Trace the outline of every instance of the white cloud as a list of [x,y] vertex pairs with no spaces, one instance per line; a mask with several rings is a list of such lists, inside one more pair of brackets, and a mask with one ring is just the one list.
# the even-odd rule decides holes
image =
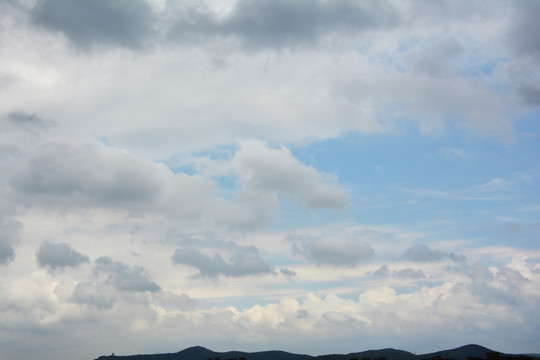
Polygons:
[[[254,305],[243,308],[225,305],[208,308],[196,306],[188,296],[161,291],[146,294],[125,291],[112,279],[109,285],[92,282],[69,283],[66,278],[51,282],[49,276],[36,274],[26,279],[3,279],[0,283],[2,292],[9,295],[0,301],[0,306],[3,310],[1,332],[14,331],[21,325],[37,331],[52,324],[71,345],[62,351],[64,357],[77,351],[90,354],[106,345],[132,354],[146,349],[140,340],[159,341],[164,346],[185,347],[202,341],[212,347],[223,346],[224,341],[235,348],[256,350],[269,342],[280,341],[286,349],[295,350],[297,340],[313,345],[315,354],[339,339],[351,339],[343,352],[358,350],[353,340],[360,336],[381,345],[380,336],[384,334],[386,341],[407,341],[405,335],[428,336],[433,327],[441,327],[446,340],[464,342],[463,330],[485,334],[474,338],[489,347],[497,348],[496,340],[490,338],[493,328],[504,334],[504,330],[523,326],[523,317],[531,316],[540,299],[539,273],[532,271],[533,266],[517,259],[513,262],[530,270],[530,278],[526,280],[507,268],[497,268],[494,273],[487,274],[482,264],[464,268],[459,277],[449,282],[403,291],[391,286],[371,286],[365,289],[356,288],[357,300],[327,293],[322,295],[308,294],[296,298],[286,297],[260,305]],[[137,268],[109,260],[107,274],[116,278],[133,273],[142,274]],[[85,333],[90,325],[100,327],[101,331],[92,337],[78,337],[74,326]],[[124,329],[113,342],[105,338],[120,328]],[[17,348],[15,343],[10,346],[10,350],[31,351]],[[529,323],[527,330],[534,332],[535,323]],[[24,292],[38,294],[30,299]],[[528,303],[525,307],[519,305],[520,300]]]
[[250,140],[240,144],[240,148],[231,161],[233,169],[239,174],[242,185],[241,196],[254,197],[273,192],[280,192],[285,194],[293,200],[298,202],[308,208],[342,209],[346,203],[346,194],[342,189],[331,183],[336,181],[329,175],[322,174],[312,167],[306,166],[293,157],[289,150],[283,147],[279,149],[271,149],[263,142],[256,140]]
[[261,141],[252,140],[242,144],[226,167],[238,175],[241,188],[235,198],[229,201],[215,196],[213,192],[218,188],[213,181],[197,174],[174,173],[164,165],[155,163],[139,158],[128,152],[96,142],[79,143],[64,141],[49,141],[37,146],[12,176],[11,183],[17,201],[30,207],[34,206],[61,209],[109,208],[122,210],[135,215],[156,213],[183,217],[186,223],[197,224],[206,224],[210,223],[237,226],[253,226],[267,220],[279,205],[277,195],[284,194],[308,208],[320,208],[339,209],[345,205],[346,193],[335,184],[335,180],[300,162],[285,148],[271,149]]
[[[99,354],[174,351],[198,343],[217,349],[261,350],[272,344],[297,352],[359,351],[358,339],[374,347],[401,346],[408,351],[473,341],[504,351],[535,351],[540,327],[537,314],[540,298],[535,185],[535,118],[539,103],[535,5],[531,2],[440,1],[436,2],[280,0],[207,2],[128,1],[59,4],[53,0],[0,2],[0,294],[0,336],[5,359],[42,357],[48,359],[96,358]],[[504,219],[512,233],[490,228]],[[446,178],[436,170],[444,166],[454,173]],[[511,240],[513,247],[493,245]],[[311,166],[299,160],[312,156]]]

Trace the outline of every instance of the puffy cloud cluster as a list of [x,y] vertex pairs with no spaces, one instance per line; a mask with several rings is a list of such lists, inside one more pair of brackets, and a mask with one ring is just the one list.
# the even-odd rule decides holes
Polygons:
[[[94,358],[103,353],[160,351],[198,344],[259,350],[275,343],[300,352],[357,351],[359,337],[372,347],[404,346],[408,350],[436,345],[433,328],[452,343],[476,342],[506,351],[534,351],[540,331],[537,313],[540,299],[540,267],[534,241],[538,230],[534,159],[512,163],[513,175],[501,174],[508,166],[447,183],[446,190],[430,190],[435,161],[460,162],[459,175],[500,146],[496,141],[479,149],[473,136],[461,142],[462,133],[489,136],[508,143],[517,137],[534,150],[535,127],[526,116],[539,109],[537,2],[440,1],[436,2],[285,0],[206,2],[197,1],[103,0],[79,1],[27,0],[0,2],[0,331],[3,358]],[[391,153],[399,148],[385,142],[378,153],[358,154],[334,140],[346,135],[351,142],[371,143],[375,133],[395,135],[448,134],[433,142],[438,150],[412,154]],[[501,235],[488,232],[501,218],[526,234],[511,247],[485,247],[487,242],[502,244]],[[477,202],[452,218],[436,201],[464,200]],[[517,178],[529,178],[531,191],[514,192]],[[393,172],[374,162],[395,157]],[[319,146],[347,165],[316,154]],[[478,220],[463,225],[463,212]],[[427,167],[413,177],[416,162]],[[392,195],[394,187],[413,189]],[[458,183],[469,191],[451,190]],[[512,195],[512,201],[498,202],[503,196]],[[378,168],[376,179],[367,168]]]
[[172,261],[176,264],[188,265],[197,269],[199,273],[193,276],[194,278],[205,277],[215,278],[221,275],[228,277],[242,277],[251,275],[266,274],[273,274],[274,272],[270,266],[260,257],[259,253],[255,247],[250,247],[246,248],[236,247],[227,262],[218,252],[211,256],[206,255],[195,249],[177,249],[172,256]]
[[103,273],[108,276],[106,282],[113,285],[120,290],[140,292],[148,291],[151,292],[155,292],[161,289],[159,285],[149,279],[149,276],[144,268],[137,266],[132,267],[121,262],[115,261],[108,257],[101,257],[95,260],[95,264],[94,271],[97,273]]
[[238,176],[241,187],[235,199],[227,200],[213,195],[218,184],[198,174],[174,173],[164,165],[141,159],[128,152],[96,142],[49,141],[38,145],[18,168],[10,180],[17,201],[30,207],[57,209],[109,208],[123,210],[134,215],[157,213],[184,218],[184,223],[210,223],[227,226],[245,225],[249,226],[265,221],[278,206],[278,194],[285,194],[309,209],[318,208],[336,209],[346,205],[346,193],[335,184],[335,180],[299,162],[286,148],[272,149],[260,141],[250,140],[243,143],[225,166],[232,173]]
[[51,31],[60,32],[66,36],[72,44],[79,48],[86,49],[101,45],[114,46],[123,46],[129,48],[139,48],[152,31],[152,10],[150,4],[144,0],[110,2],[102,0],[87,2],[75,2],[64,4],[49,0],[38,2],[31,10],[31,19],[33,23]]
[[150,204],[159,196],[160,186],[159,172],[166,171],[153,163],[138,159],[126,152],[104,146],[96,142],[79,143],[60,141],[53,141],[42,144],[35,149],[24,164],[13,177],[12,183],[15,188],[23,197],[23,201],[42,206],[53,207],[121,206],[127,204]]
[[433,250],[426,245],[418,244],[406,250],[403,254],[404,258],[412,261],[419,262],[423,262],[438,261],[443,259],[448,258],[455,262],[465,261],[464,255],[457,255],[453,253],[446,253],[439,250]]
[[[205,3],[161,4],[141,0],[133,3],[97,1],[86,4],[61,5],[54,1],[38,1],[34,7],[3,5],[6,23],[17,23],[9,36],[38,43],[34,50],[15,47],[3,63],[4,72],[14,80],[5,94],[8,100],[0,109],[4,113],[22,112],[53,120],[60,126],[104,137],[121,147],[162,159],[180,151],[203,150],[221,145],[230,145],[235,139],[257,137],[272,141],[300,143],[337,136],[355,129],[366,133],[396,131],[411,122],[426,132],[441,132],[453,127],[510,141],[514,137],[512,116],[517,102],[537,106],[535,76],[528,76],[521,69],[532,69],[534,46],[529,18],[537,8],[532,2],[491,4],[478,2],[468,7],[470,13],[463,12],[460,5],[403,4],[389,1],[344,1],[337,4],[325,1],[236,1],[226,4]],[[58,56],[46,58],[40,45],[49,41],[58,47]],[[88,50],[89,61],[66,48],[61,34],[78,49]],[[437,27],[429,36],[420,30],[425,26]],[[87,70],[91,59],[104,65]],[[130,53],[112,51],[118,47],[134,51]],[[244,49],[257,49],[262,51],[245,53]],[[478,49],[473,57],[467,49]],[[120,119],[129,119],[129,127]],[[479,32],[476,23],[483,24]]]
[[[540,274],[531,263],[522,267],[525,259],[521,257],[513,260],[505,266],[488,270],[483,264],[477,263],[459,271],[459,278],[440,284],[402,291],[395,287],[374,285],[359,291],[356,297],[309,293],[297,298],[285,296],[262,305],[254,305],[241,309],[233,306],[197,307],[186,295],[176,295],[161,291],[148,293],[146,298],[137,292],[128,298],[114,295],[115,288],[97,288],[96,283],[82,282],[74,286],[58,283],[30,303],[22,303],[18,310],[11,309],[11,316],[36,306],[36,302],[52,302],[47,311],[25,313],[25,319],[10,317],[4,312],[2,333],[6,328],[6,322],[26,321],[27,328],[37,329],[52,323],[68,339],[75,339],[77,333],[72,331],[74,325],[65,319],[77,320],[77,327],[84,329],[88,320],[99,327],[104,335],[122,328],[115,345],[135,353],[142,348],[139,339],[159,339],[164,343],[180,347],[205,340],[209,344],[217,344],[227,333],[227,341],[234,347],[241,345],[253,350],[271,341],[279,341],[286,349],[295,350],[294,342],[301,341],[314,346],[313,353],[322,352],[326,346],[340,339],[363,337],[378,346],[384,346],[389,339],[404,341],[409,337],[430,337],[433,328],[441,329],[437,333],[459,343],[474,334],[474,339],[491,348],[497,348],[504,345],[491,337],[493,333],[503,334],[519,328],[526,330],[518,335],[533,339],[540,326],[536,320],[524,324],[523,319],[534,315],[540,300]],[[134,273],[135,268],[125,272],[126,267],[108,259],[95,262],[107,268],[109,273]],[[4,281],[1,289],[10,295],[1,302],[2,307],[15,299],[17,292],[8,292],[16,285]],[[92,348],[102,341],[110,342],[99,336],[85,339]],[[487,294],[488,290],[512,296],[498,296],[496,301]],[[38,287],[41,280],[34,278],[27,281]],[[66,354],[80,349],[73,346],[67,346]],[[347,345],[343,352],[359,350]],[[528,277],[520,276],[519,267]],[[427,352],[429,348],[425,347],[418,350]],[[510,344],[514,339],[510,338],[505,341]]]
[[76,267],[84,263],[90,262],[88,256],[82,254],[71,248],[70,244],[64,243],[52,243],[48,241],[44,241],[39,248],[36,255],[37,261],[39,266],[48,268],[51,270],[63,269],[67,267]]
[[293,234],[288,238],[292,243],[292,252],[302,256],[318,265],[323,265],[344,266],[353,267],[364,261],[369,259],[374,255],[374,251],[370,245],[362,240],[348,234],[333,236],[312,237],[308,235]]
[[363,2],[347,1],[336,3],[330,3],[323,1],[271,1],[265,0],[256,2],[238,1],[227,11],[218,14],[209,4],[201,3],[168,4],[161,9],[143,0],[131,2],[123,1],[112,3],[100,0],[89,3],[74,3],[64,6],[54,1],[40,1],[31,10],[31,22],[52,32],[60,32],[76,47],[82,49],[90,49],[101,46],[118,46],[136,50],[151,41],[159,41],[163,37],[173,41],[186,42],[233,37],[238,39],[247,48],[285,48],[313,44],[329,35],[340,31],[359,32],[395,26],[400,20],[400,14],[390,2]]
[[271,149],[263,142],[256,140],[250,140],[241,144],[240,148],[232,160],[232,167],[239,174],[242,185],[242,196],[250,197],[254,194],[269,194],[277,192],[285,194],[290,198],[309,208],[342,209],[346,203],[346,193],[339,187],[331,183],[335,181],[328,175],[322,174],[314,168],[305,165],[292,156],[289,150],[283,147],[279,149]]
[[15,258],[15,251],[14,247],[19,239],[19,231],[21,224],[13,220],[7,219],[0,219],[0,265],[7,263]]

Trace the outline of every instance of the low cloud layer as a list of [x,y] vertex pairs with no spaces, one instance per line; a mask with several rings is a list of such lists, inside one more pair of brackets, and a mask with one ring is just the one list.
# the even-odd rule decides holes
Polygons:
[[56,1],[45,0],[38,2],[31,12],[32,23],[54,32],[61,32],[73,44],[78,48],[87,49],[100,45],[113,46],[119,46],[129,48],[139,48],[152,31],[153,22],[151,6],[144,0],[123,0],[111,2],[104,0],[97,0],[89,2],[78,2],[60,3]]
[[408,279],[406,278],[415,279],[422,279],[426,277],[424,273],[420,270],[419,269],[405,268],[407,269],[403,269],[396,272],[396,276],[399,278],[403,278]]
[[70,300],[71,301],[78,304],[86,304],[94,307],[99,310],[111,309],[116,300],[116,296],[103,285],[90,282],[81,282],[76,285]]
[[84,263],[89,263],[89,259],[88,256],[82,254],[75,250],[67,243],[52,243],[48,241],[44,241],[40,246],[36,254],[37,262],[39,266],[53,270],[63,269],[69,267],[77,267]]
[[230,34],[238,36],[247,48],[288,48],[315,44],[325,37],[342,31],[353,32],[359,32],[382,28],[395,26],[400,20],[399,14],[390,3],[383,1],[358,2],[352,1],[329,2],[318,0],[312,1],[304,0],[292,2],[281,0],[276,1],[265,0],[256,2],[244,1],[239,1],[222,23],[221,30],[224,34]]
[[36,149],[27,161],[19,170],[12,180],[12,184],[21,195],[24,202],[45,206],[79,207],[94,206],[118,206],[134,204],[139,204],[143,202],[150,203],[159,195],[159,179],[156,174],[160,168],[150,163],[142,161],[125,152],[110,148],[97,143],[90,142],[81,144],[62,141],[56,141],[43,144]]
[[6,219],[0,219],[0,265],[5,264],[15,259],[15,246],[19,239],[19,231],[21,227],[21,224],[15,221]]
[[336,181],[329,175],[322,174],[315,169],[305,165],[292,156],[291,152],[287,148],[273,149],[263,142],[256,140],[249,140],[241,144],[240,148],[232,160],[232,167],[239,175],[243,185],[241,196],[257,196],[257,194],[265,194],[273,192],[279,192],[287,195],[290,199],[310,208],[342,209],[346,205],[347,197],[345,192],[332,182]]
[[204,278],[202,277],[216,278],[220,276],[233,277],[243,277],[253,275],[273,274],[274,272],[270,266],[261,258],[257,249],[253,247],[243,248],[238,247],[233,252],[227,261],[218,253],[214,253],[213,256],[206,255],[195,249],[177,249],[174,253],[171,259],[176,264],[187,265],[196,268],[199,272],[192,277],[196,278]]
[[319,208],[333,210],[345,207],[347,195],[337,184],[335,179],[301,163],[285,148],[273,149],[263,142],[255,140],[243,141],[237,151],[223,166],[229,172],[238,176],[241,187],[233,200],[220,198],[213,194],[218,185],[199,174],[174,173],[164,165],[141,159],[128,152],[96,142],[77,143],[68,141],[51,141],[39,144],[11,177],[10,182],[18,202],[30,207],[66,209],[105,208],[122,210],[135,215],[154,213],[183,217],[190,224],[220,223],[226,226],[253,226],[267,221],[279,205],[278,196],[284,194],[307,209]]
[[327,265],[353,267],[370,258],[374,255],[374,251],[368,243],[349,235],[337,236],[312,237],[308,235],[293,235],[288,238],[292,243],[292,250],[293,254],[301,255],[309,261],[311,261],[318,265]]
[[33,113],[28,113],[21,111],[13,111],[5,115],[5,121],[7,129],[17,127],[26,131],[31,132],[35,132],[49,129],[55,124],[53,121],[41,118],[37,114]]
[[269,0],[185,1],[149,0],[82,1],[0,0],[0,282],[0,332],[2,359],[89,359],[114,352],[123,354],[177,351],[197,343],[215,349],[256,351],[278,345],[284,350],[313,354],[360,351],[358,339],[379,349],[399,344],[404,350],[428,353],[455,344],[478,343],[502,352],[538,352],[540,295],[539,212],[539,80],[538,4],[533,1]]
[[401,20],[398,12],[390,2],[373,1],[365,2],[345,1],[337,3],[330,3],[323,1],[272,1],[264,0],[255,2],[239,1],[226,12],[219,14],[205,3],[166,4],[161,10],[144,0],[108,2],[100,0],[89,3],[71,3],[67,5],[60,5],[54,1],[39,1],[31,11],[31,23],[50,31],[62,33],[76,48],[88,50],[101,46],[117,46],[132,49],[137,49],[150,42],[159,41],[164,37],[172,41],[187,42],[233,38],[238,40],[246,49],[279,49],[316,44],[329,35],[342,31],[359,32],[392,27],[398,24]]
[[438,261],[444,259],[450,259],[455,262],[462,262],[466,259],[463,255],[459,255],[452,253],[446,253],[442,251],[438,250],[433,250],[426,245],[420,244],[412,247],[408,249],[403,253],[403,257],[406,259],[417,262],[425,262]]
[[117,261],[113,261],[110,257],[99,257],[95,262],[94,270],[97,274],[102,273],[107,276],[106,282],[114,286],[120,290],[136,292],[156,292],[161,289],[159,285],[149,279],[149,275],[143,267],[137,265],[133,266]]

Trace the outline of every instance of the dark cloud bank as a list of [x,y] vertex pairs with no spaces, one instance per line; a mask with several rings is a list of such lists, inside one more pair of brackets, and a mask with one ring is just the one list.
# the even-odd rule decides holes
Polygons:
[[119,290],[139,292],[145,291],[156,292],[161,289],[159,285],[149,279],[149,275],[143,267],[137,265],[131,266],[121,262],[115,261],[108,257],[99,257],[95,262],[94,272],[106,274],[108,277],[106,282],[114,286]]
[[176,264],[187,265],[195,268],[200,272],[192,277],[194,278],[203,278],[201,277],[216,278],[221,275],[228,277],[242,277],[251,275],[270,274],[274,274],[272,268],[261,258],[257,249],[253,247],[242,248],[238,247],[226,261],[218,252],[211,256],[206,255],[195,249],[177,249],[172,256],[172,262]]
[[89,262],[89,258],[73,249],[72,249],[70,245],[66,243],[52,243],[48,241],[44,241],[40,246],[36,254],[37,262],[40,267],[47,268],[54,271],[55,270],[63,269],[69,267],[77,267],[82,264]]
[[343,31],[356,32],[393,26],[400,22],[400,15],[388,1],[338,1],[306,0],[293,1],[277,0],[239,1],[228,15],[218,16],[202,3],[171,3],[161,12],[154,11],[148,3],[142,0],[127,0],[109,1],[105,0],[62,2],[51,0],[45,0],[39,2],[31,11],[31,20],[35,25],[50,31],[62,33],[76,48],[89,50],[97,46],[118,46],[131,49],[140,48],[152,39],[165,36],[170,41],[193,41],[205,38],[218,38],[236,37],[247,48],[283,48],[316,43],[326,35]]

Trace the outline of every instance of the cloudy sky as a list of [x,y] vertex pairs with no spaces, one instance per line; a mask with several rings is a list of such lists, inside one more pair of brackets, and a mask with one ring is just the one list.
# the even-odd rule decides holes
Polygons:
[[206,1],[126,0],[59,1],[12,0],[0,2],[0,359],[93,359],[100,355],[173,352],[198,344],[217,351],[278,349],[309,354],[342,353],[388,347],[421,353],[476,343],[504,352],[540,352],[540,160],[540,1],[408,1],[242,0]]

